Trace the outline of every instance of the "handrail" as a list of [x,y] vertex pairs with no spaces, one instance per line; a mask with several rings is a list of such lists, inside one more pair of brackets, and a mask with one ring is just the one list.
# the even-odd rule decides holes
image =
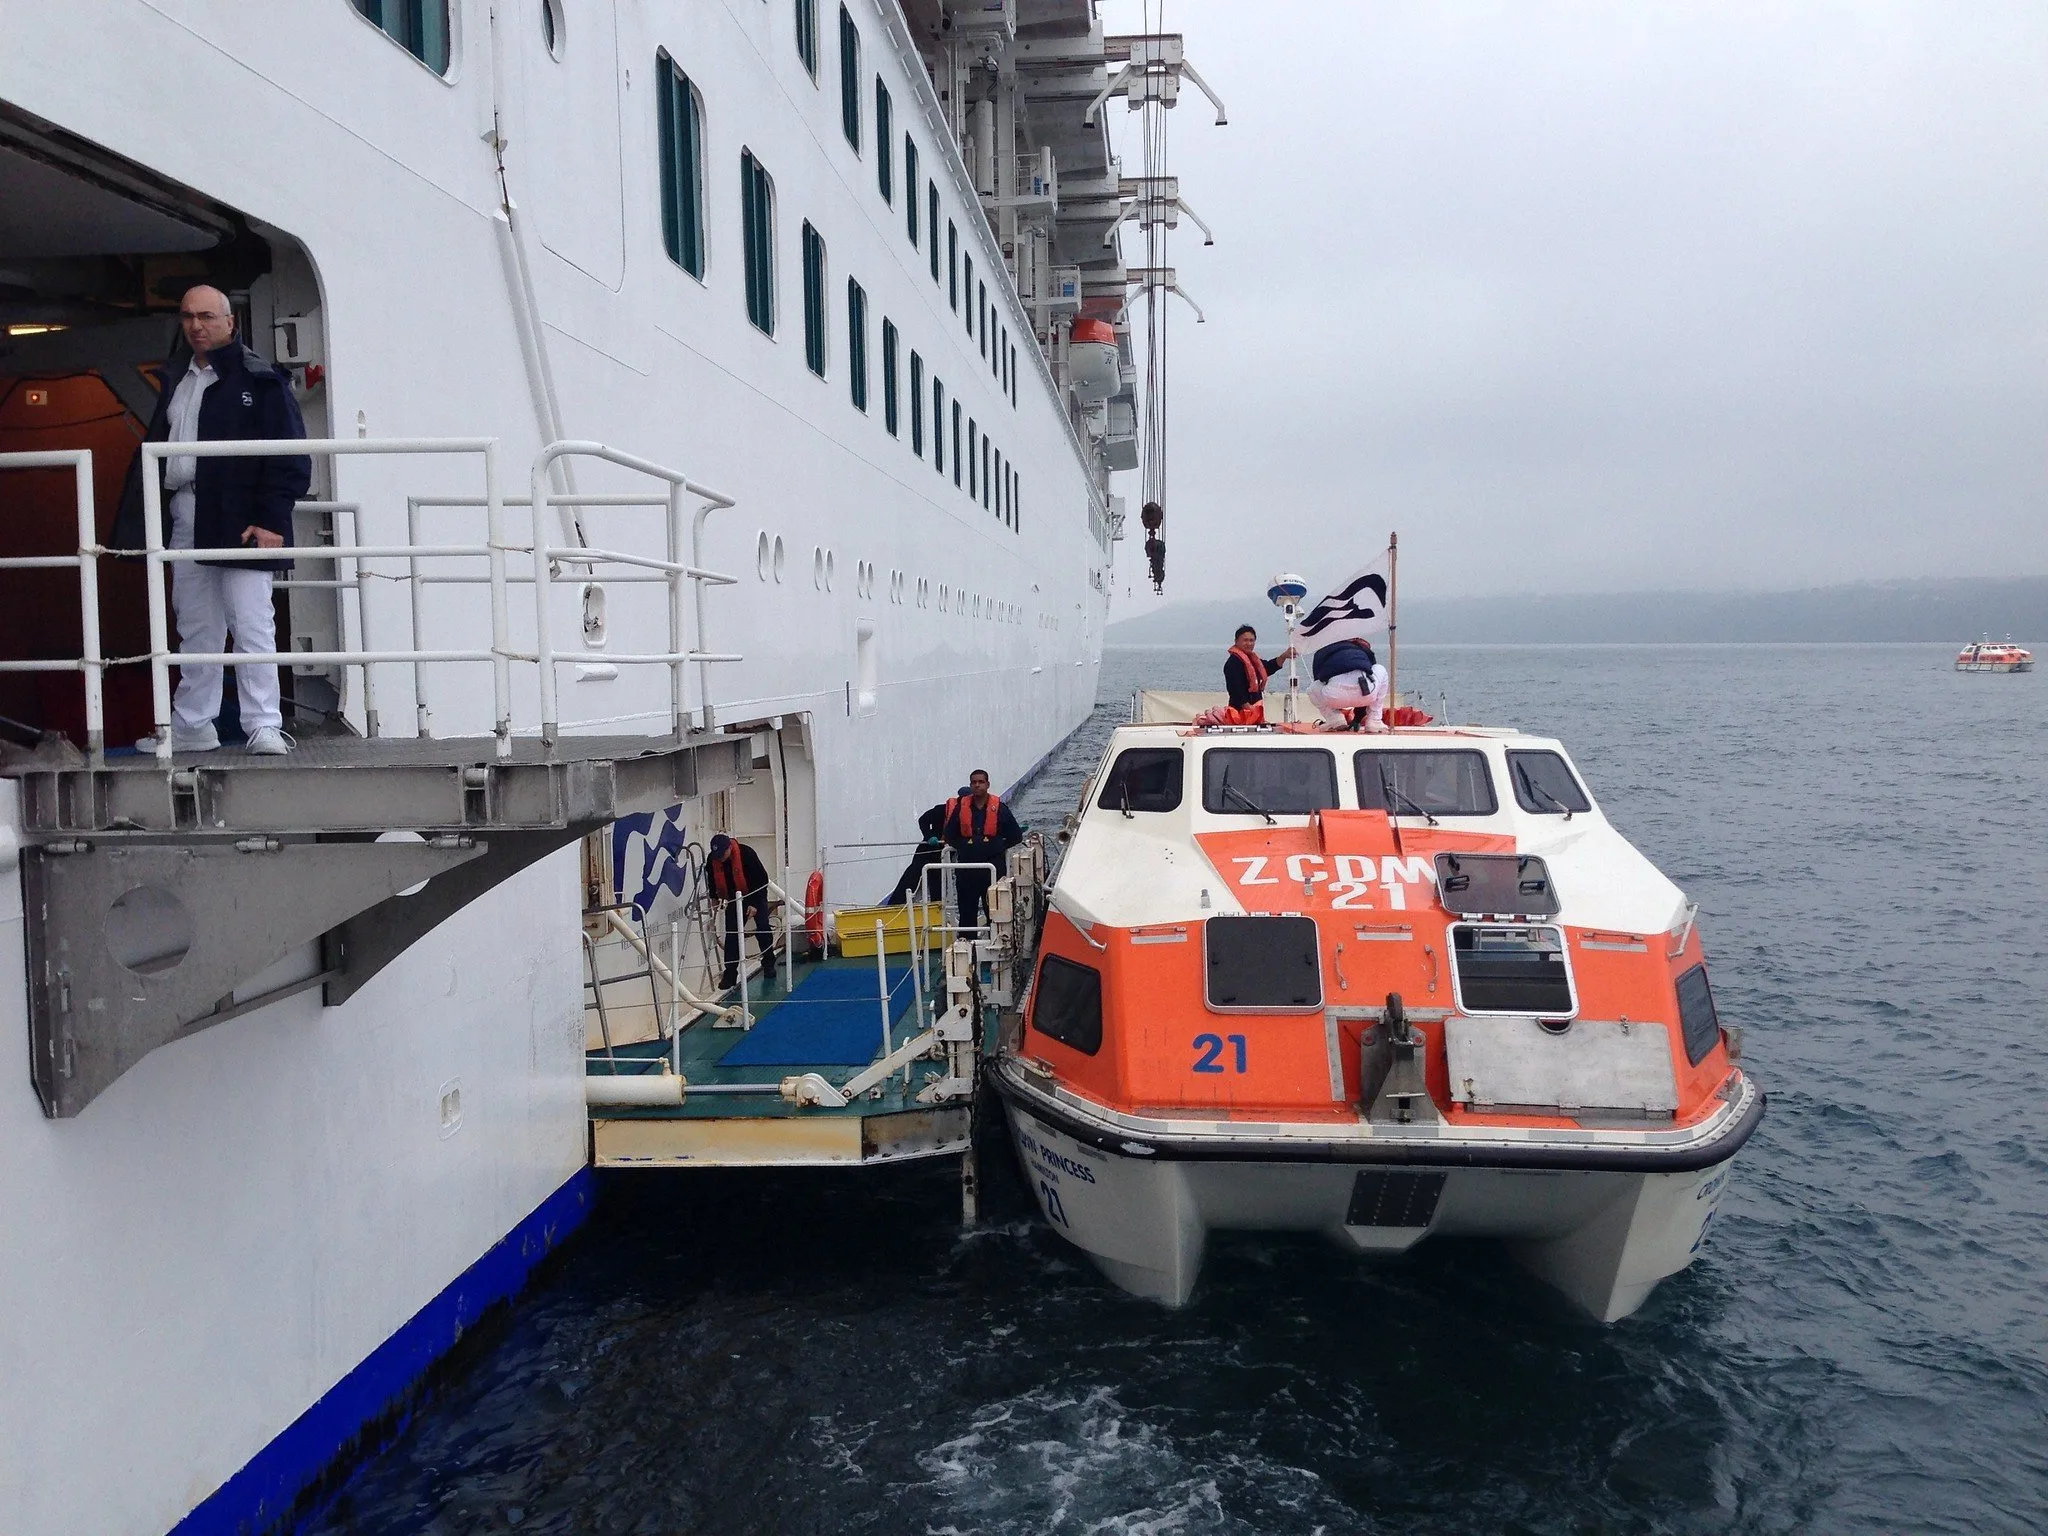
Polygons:
[[[737,580],[703,570],[703,527],[712,511],[736,505],[732,498],[692,481],[679,471],[592,440],[563,440],[550,443],[535,457],[530,474],[530,501],[536,600],[536,636],[543,743],[552,743],[558,731],[554,653],[548,615],[548,584],[539,580],[539,572],[561,558],[592,565],[608,558],[600,551],[551,548],[543,534],[545,509],[577,499],[574,492],[559,497],[549,488],[547,469],[558,460],[573,457],[596,458],[667,483],[666,564],[670,596],[668,654],[660,659],[670,666],[672,720],[679,736],[687,720],[683,667],[694,659],[697,668],[704,729],[716,724],[707,665],[714,658],[707,641],[704,593],[706,583],[731,584]],[[682,581],[694,583],[695,644],[684,649]],[[683,564],[681,522],[685,492],[700,499],[692,524],[690,558]],[[613,661],[636,661],[644,658],[609,657]]]
[[[178,664],[360,667],[365,721],[370,736],[383,735],[376,703],[375,667],[410,663],[414,673],[418,734],[430,735],[423,667],[430,664],[490,664],[497,757],[511,755],[513,731],[512,663],[531,663],[538,669],[542,742],[558,740],[550,598],[564,566],[624,568],[618,582],[664,583],[669,589],[666,647],[604,655],[607,664],[664,666],[670,671],[671,725],[679,738],[691,727],[684,670],[696,666],[704,728],[716,724],[707,666],[744,658],[709,649],[705,589],[738,581],[703,565],[704,528],[711,511],[736,505],[732,499],[666,467],[596,442],[566,441],[546,445],[532,462],[533,496],[513,502],[501,494],[497,438],[275,439],[142,443],[140,449],[148,644],[149,661],[157,759],[167,765],[173,750],[170,668]],[[360,502],[312,499],[295,502],[294,511],[333,517],[329,542],[273,548],[169,549],[164,544],[164,491],[157,465],[170,456],[258,458],[418,454],[482,458],[482,497],[409,497],[406,543],[365,542]],[[319,651],[179,652],[171,641],[169,569],[191,561],[220,565],[333,560],[332,578],[288,576],[286,585],[355,592],[355,642]],[[0,453],[0,469],[71,468],[76,480],[78,547],[72,554],[0,557],[0,570],[73,568],[79,573],[82,637],[80,657],[0,662],[0,672],[71,671],[83,673],[88,747],[95,763],[105,761],[104,674],[108,661],[101,653],[98,557],[117,553],[98,542],[89,449]],[[665,558],[547,542],[542,521],[548,508],[570,505],[664,507],[667,536]],[[488,643],[431,647],[422,642],[422,587],[442,583],[487,584],[491,587]],[[551,493],[545,483],[549,465],[570,455],[600,459],[664,482],[660,495]],[[365,583],[374,579],[405,580],[411,590],[410,644],[373,644]],[[486,512],[484,542],[425,544],[418,538],[417,509],[436,504],[479,506]],[[535,638],[530,648],[514,645],[508,588],[523,581],[535,589]],[[531,508],[532,542],[510,543],[503,523],[506,506]],[[423,560],[482,560],[486,575],[428,575]],[[369,567],[377,559],[404,560],[408,574],[394,579]],[[683,516],[685,495],[698,499],[685,558]],[[525,556],[531,574],[509,570],[507,555]],[[694,624],[684,612],[683,586],[694,592]],[[337,522],[344,513],[352,523],[345,543]]]

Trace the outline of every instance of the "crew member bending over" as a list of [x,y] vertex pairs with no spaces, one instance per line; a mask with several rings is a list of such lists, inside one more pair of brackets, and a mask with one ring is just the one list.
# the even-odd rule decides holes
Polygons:
[[1345,639],[1320,648],[1313,657],[1310,697],[1325,724],[1375,732],[1387,731],[1383,716],[1388,684],[1387,668],[1378,662],[1369,644],[1362,640]]
[[1235,633],[1234,644],[1226,654],[1223,670],[1229,706],[1247,715],[1246,724],[1263,722],[1263,696],[1269,674],[1298,653],[1291,647],[1273,658],[1262,660],[1257,653],[1257,633],[1253,626],[1243,625]]
[[[991,864],[998,873],[1004,870],[1008,851],[1022,840],[1022,832],[1012,812],[991,792],[988,772],[977,769],[970,775],[968,795],[948,801],[944,837],[956,863]],[[976,927],[985,908],[988,888],[994,876],[987,869],[962,869],[956,875],[958,922],[961,928]]]
[[768,875],[756,851],[723,833],[710,839],[705,870],[707,889],[723,911],[724,959],[719,987],[726,990],[737,985],[744,952],[741,928],[741,908],[748,914],[765,970],[773,957],[774,939],[769,916]]
[[970,793],[968,786],[961,786],[950,800],[933,805],[918,818],[921,841],[884,906],[903,905],[914,891],[921,887],[920,900],[930,900],[934,894],[937,878],[931,867],[939,860],[944,844],[943,836],[950,806]]

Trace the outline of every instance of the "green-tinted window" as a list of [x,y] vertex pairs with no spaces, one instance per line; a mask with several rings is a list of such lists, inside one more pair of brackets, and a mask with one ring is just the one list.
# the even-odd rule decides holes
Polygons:
[[773,182],[749,151],[743,151],[741,159],[742,183],[742,221],[746,303],[749,320],[766,334],[773,335],[775,325],[775,296],[773,250]]
[[945,391],[942,383],[935,375],[932,386],[932,423],[933,465],[935,470],[943,475],[946,465],[945,436]]
[[975,329],[975,317],[973,307],[973,292],[975,284],[973,260],[971,254],[963,255],[963,291],[969,303],[963,313],[964,324],[968,335],[973,336]]
[[953,458],[952,477],[956,487],[961,486],[963,473],[962,466],[963,451],[962,446],[963,412],[959,403],[955,400],[951,407],[951,419]]
[[928,184],[929,265],[932,278],[936,285],[940,276],[940,258],[938,236],[940,209],[939,193],[933,181]]
[[976,421],[970,416],[967,426],[967,488],[970,499],[978,495],[977,467],[985,461],[978,449]]
[[898,360],[898,332],[895,324],[885,318],[882,329],[882,363],[885,429],[893,436],[899,433]]
[[913,453],[921,458],[924,452],[925,424],[923,405],[923,362],[919,354],[914,351],[910,354],[909,369],[909,392],[911,408],[911,432]]
[[353,0],[356,9],[368,20],[437,74],[446,75],[450,64],[450,38],[448,0]]
[[909,243],[915,248],[920,241],[919,207],[916,185],[919,171],[918,150],[910,135],[906,132],[903,144],[906,226]]
[[795,36],[797,52],[807,71],[815,78],[817,74],[817,21],[816,0],[795,0]]
[[839,40],[843,130],[849,143],[858,151],[861,146],[860,59],[859,32],[843,4],[839,10]]
[[700,280],[705,273],[705,246],[703,230],[701,106],[693,86],[665,52],[658,53],[656,70],[659,129],[661,213],[664,245],[669,257]]
[[947,225],[947,273],[949,304],[957,313],[959,306],[958,265],[958,236],[956,223],[949,219]]
[[868,404],[867,351],[867,305],[864,290],[858,282],[850,278],[847,283],[848,335],[849,348],[848,363],[851,399],[856,409],[865,412]]
[[809,221],[804,221],[801,233],[804,331],[807,366],[822,379],[826,371],[826,348],[825,243]]
[[877,76],[875,82],[875,134],[878,187],[885,202],[893,202],[894,174],[893,141],[893,117],[890,93],[881,78]]
[[979,343],[982,356],[986,359],[990,358],[989,335],[989,308],[985,284],[978,284],[977,289],[977,301],[976,312],[979,324]]

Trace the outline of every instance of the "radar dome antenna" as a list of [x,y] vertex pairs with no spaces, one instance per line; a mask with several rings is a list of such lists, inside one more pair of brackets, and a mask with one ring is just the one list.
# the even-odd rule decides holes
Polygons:
[[[1294,651],[1294,634],[1300,604],[1307,597],[1308,587],[1303,578],[1293,573],[1282,573],[1271,577],[1267,591],[1268,599],[1281,610],[1286,622],[1289,652]],[[1299,680],[1296,660],[1291,653],[1288,659],[1288,687],[1283,702],[1283,719],[1290,724],[1298,719]]]

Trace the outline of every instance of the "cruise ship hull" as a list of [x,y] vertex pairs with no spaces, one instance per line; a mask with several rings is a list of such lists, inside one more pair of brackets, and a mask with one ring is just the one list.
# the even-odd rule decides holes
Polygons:
[[[708,649],[731,654],[690,703],[697,728],[803,734],[818,788],[796,834],[840,901],[885,892],[901,855],[875,852],[977,766],[1012,784],[1088,716],[1095,696],[1110,558],[1106,481],[1008,279],[986,282],[982,345],[928,259],[937,226],[908,242],[903,202],[841,137],[839,92],[819,89],[791,48],[787,5],[573,6],[568,39],[547,41],[525,11],[454,3],[446,69],[425,67],[344,0],[263,14],[220,0],[177,8],[120,0],[96,7],[0,6],[0,191],[34,189],[50,248],[0,251],[0,267],[129,251],[153,306],[115,327],[80,318],[0,350],[0,377],[60,370],[139,414],[133,363],[164,355],[181,272],[198,281],[224,229],[252,256],[237,313],[262,351],[294,317],[320,338],[316,369],[294,373],[312,437],[494,439],[513,496],[544,443],[571,435],[674,467],[733,500],[705,522],[704,564],[738,580],[710,594]],[[24,1073],[1,1111],[0,1527],[17,1534],[261,1530],[286,1516],[316,1475],[402,1404],[428,1364],[573,1229],[588,1207],[582,863],[568,845],[452,915],[337,1007],[305,989],[156,1049],[73,1118],[47,1119]],[[1005,261],[897,5],[854,4],[874,78],[924,152],[919,185],[987,280]],[[449,463],[392,456],[321,461],[315,495],[360,507],[359,541],[406,543],[410,502],[430,534],[480,539],[479,484]],[[708,262],[700,278],[664,252],[657,89],[661,68],[683,70],[701,99]],[[669,731],[667,669],[609,665],[601,623],[560,683],[560,732]],[[396,668],[382,672],[385,720],[487,742],[497,721],[486,669],[449,669],[416,701]],[[0,921],[0,1056],[28,1060],[27,927],[15,865],[16,785],[0,779],[8,869]],[[738,214],[742,155],[774,172],[777,294],[772,334],[749,319]],[[822,375],[805,364],[799,231],[827,236],[830,332]],[[348,610],[293,594],[296,649],[367,643]],[[370,734],[360,677],[306,666],[293,685]],[[659,522],[629,508],[587,512],[589,538],[659,557]],[[860,403],[848,375],[848,279],[866,294],[872,381]],[[362,626],[406,635],[405,591],[364,582]],[[310,945],[236,991],[250,997],[314,979],[324,961]],[[980,444],[971,477],[928,403],[937,381]],[[146,696],[108,684],[110,744],[147,730]],[[650,608],[625,586],[611,592],[611,649],[627,652]],[[882,323],[906,384],[916,352],[927,396],[883,405]],[[482,612],[482,589],[441,588],[428,620],[450,630]],[[107,451],[92,466],[105,532],[127,458]],[[17,414],[0,418],[0,450],[65,444]],[[612,494],[636,487],[597,464],[554,488]],[[709,800],[686,807],[699,838],[721,812]],[[1014,341],[1015,367],[992,365],[988,334]],[[515,714],[535,714],[530,672],[515,684]],[[1007,469],[994,498],[981,466]]]

